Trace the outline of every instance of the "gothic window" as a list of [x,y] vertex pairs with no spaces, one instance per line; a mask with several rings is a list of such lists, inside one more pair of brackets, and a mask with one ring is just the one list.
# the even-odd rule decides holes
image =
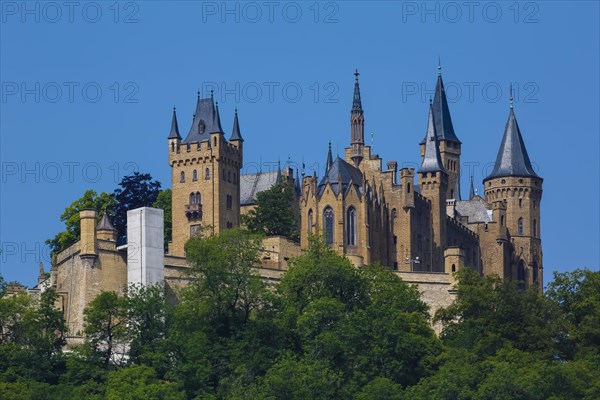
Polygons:
[[210,170],[211,169],[207,168],[205,170],[205,180],[209,180],[210,178]]
[[526,273],[525,266],[523,260],[520,260],[517,267],[517,276],[518,284],[520,289],[523,290],[526,288]]
[[231,182],[231,173],[229,170],[228,175],[227,181],[230,182]]
[[518,219],[518,235],[522,235],[524,234],[523,223],[523,219],[522,217]]
[[186,172],[182,171],[180,173],[180,182],[183,183],[185,182],[185,173]]
[[411,193],[411,184],[409,183],[407,183],[407,193]]
[[213,142],[214,140],[214,146],[217,146],[217,139],[215,136]]
[[534,283],[538,283],[538,278],[539,280],[538,274],[539,274],[537,262],[534,261],[533,266],[533,277],[532,275],[533,281]]
[[312,209],[309,209],[308,214],[308,219],[307,217],[308,222],[306,223],[308,224],[307,229],[309,233],[312,233],[313,219],[313,213]]
[[196,204],[202,204],[201,196],[200,192],[196,192]]
[[326,244],[331,245],[334,241],[334,213],[332,207],[328,207],[324,209],[323,215],[325,231],[325,238]]
[[232,197],[231,195],[227,195],[226,199],[226,203],[227,209],[232,209]]
[[195,204],[196,198],[194,193],[191,193],[189,197],[189,204]]
[[519,207],[520,209],[522,206],[522,198],[519,198],[519,203],[518,201]]
[[199,180],[197,178],[197,170],[194,169],[193,172],[192,180],[195,181]]
[[346,224],[347,222],[346,231],[347,239],[346,241],[348,245],[356,245],[356,211],[354,207],[349,207],[347,211],[347,219]]

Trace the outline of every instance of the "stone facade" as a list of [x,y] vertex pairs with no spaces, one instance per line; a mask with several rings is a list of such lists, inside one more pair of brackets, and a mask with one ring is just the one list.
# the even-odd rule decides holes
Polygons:
[[[300,244],[277,236],[265,239],[258,272],[269,282],[277,282],[288,268],[288,261],[307,247],[310,234],[320,233],[328,244],[358,267],[376,263],[390,267],[404,280],[417,286],[433,312],[450,304],[454,298],[454,272],[467,267],[484,275],[494,274],[519,281],[524,287],[532,285],[542,288],[542,250],[540,233],[542,180],[532,169],[512,107],[493,173],[484,180],[485,198],[475,195],[472,186],[469,198],[462,201],[459,184],[461,144],[454,132],[440,72],[434,98],[430,105],[427,132],[419,148],[423,164],[418,170],[407,168],[398,169],[396,160],[384,163],[364,142],[365,115],[362,105],[357,71],[350,120],[350,141],[342,156],[334,159],[329,146],[324,177],[300,175],[289,169],[240,176],[243,159],[243,142],[236,110],[231,137],[226,139],[221,124],[218,105],[214,105],[212,98],[198,99],[192,127],[184,140],[180,134],[174,109],[168,142],[169,164],[172,170],[172,204],[173,238],[164,257],[164,282],[172,295],[188,283],[184,245],[191,236],[202,234],[216,234],[221,230],[241,225],[240,215],[255,207],[256,193],[268,189],[283,178],[294,183],[297,196],[291,207],[299,214]],[[96,226],[96,211],[81,210],[81,240],[56,256],[48,281],[41,279],[35,292],[54,285],[60,296],[72,343],[81,340],[83,329],[83,310],[103,289],[122,293],[127,285],[127,245],[117,248],[114,229],[106,216]]]

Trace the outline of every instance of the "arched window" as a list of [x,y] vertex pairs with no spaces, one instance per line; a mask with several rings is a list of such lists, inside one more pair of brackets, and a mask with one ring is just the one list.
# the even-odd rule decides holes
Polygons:
[[210,178],[210,170],[211,169],[207,168],[205,170],[205,180],[209,180]]
[[226,198],[226,203],[227,209],[232,209],[232,197],[231,195],[227,195]]
[[326,244],[331,245],[334,241],[334,213],[332,207],[326,207],[323,213],[324,226],[325,232],[325,238]]
[[526,279],[526,274],[525,265],[523,261],[524,260],[520,260],[517,266],[517,277],[519,288],[522,290],[526,289],[527,284]]
[[197,181],[197,170],[194,169],[193,172],[192,180],[195,181]]
[[407,193],[411,193],[411,184],[409,183],[407,183]]
[[346,232],[347,239],[346,241],[348,245],[356,245],[356,211],[354,207],[349,207],[347,211]]
[[200,192],[196,192],[196,204],[202,204],[202,201]]
[[214,137],[214,141],[213,139],[214,142],[214,146],[217,146],[217,137]]
[[523,219],[522,217],[518,219],[518,235],[522,235],[524,234],[523,223]]
[[185,182],[185,173],[186,172],[182,171],[180,173],[180,181],[181,183]]
[[191,193],[189,197],[189,204],[196,204],[196,197],[194,193]]
[[313,213],[312,209],[309,209],[308,213],[307,224],[307,231],[310,233],[312,233],[313,221]]
[[175,145],[173,141],[171,144],[171,151],[173,152],[175,148]]

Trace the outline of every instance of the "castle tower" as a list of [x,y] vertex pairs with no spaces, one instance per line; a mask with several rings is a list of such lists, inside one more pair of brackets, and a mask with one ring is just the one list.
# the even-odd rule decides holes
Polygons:
[[449,183],[448,175],[443,166],[440,151],[434,118],[434,111],[433,106],[430,102],[426,140],[424,147],[424,152],[423,161],[418,174],[418,178],[421,194],[431,201],[431,228],[432,230],[430,248],[424,250],[428,253],[421,256],[424,260],[425,264],[420,267],[431,271],[444,272],[444,261],[443,252],[446,246],[446,195]]
[[506,275],[521,282],[524,286],[532,284],[542,289],[542,254],[540,230],[540,205],[542,194],[542,185],[543,179],[536,174],[532,166],[513,110],[511,89],[510,110],[503,137],[498,153],[494,168],[489,176],[484,179],[485,197],[487,202],[503,201],[506,207],[506,225],[515,253]]
[[169,253],[176,256],[184,256],[184,245],[189,238],[201,234],[211,234],[240,224],[240,190],[239,177],[242,164],[243,143],[236,109],[232,133],[229,142],[225,138],[221,124],[218,105],[214,104],[213,97],[203,98],[198,94],[196,109],[191,127],[185,139],[180,137],[175,110],[173,112],[171,131],[168,137],[169,145],[169,163],[172,168],[172,230],[173,240],[169,247]]
[[[460,167],[461,143],[455,134],[451,118],[447,99],[441,73],[441,65],[438,65],[438,75],[433,102],[433,113],[441,160],[442,164],[448,175],[448,182],[446,194],[446,198],[451,199],[459,199],[460,195]],[[422,159],[425,154],[426,137],[420,144],[421,153]]]
[[355,81],[353,101],[350,120],[351,124],[351,158],[357,168],[358,167],[363,158],[364,136],[364,113],[362,107],[358,78],[359,74],[357,69],[354,75],[355,75]]

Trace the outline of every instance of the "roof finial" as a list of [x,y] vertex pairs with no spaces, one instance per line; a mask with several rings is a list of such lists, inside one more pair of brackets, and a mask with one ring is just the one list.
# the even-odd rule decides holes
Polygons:
[[510,83],[510,87],[509,91],[510,95],[510,107],[512,110],[513,106],[513,96],[512,83]]
[[430,95],[429,100],[429,104],[432,105],[432,98]]
[[441,68],[442,70],[441,64],[441,60],[439,55],[438,57],[438,75],[441,76]]
[[211,89],[210,94],[211,92],[211,99],[213,99],[214,89]]
[[355,75],[355,79],[357,83],[358,82],[358,78],[360,74],[359,75],[358,69],[356,69],[354,75]]
[[197,93],[197,97],[199,100],[200,96],[200,91],[198,88]]

